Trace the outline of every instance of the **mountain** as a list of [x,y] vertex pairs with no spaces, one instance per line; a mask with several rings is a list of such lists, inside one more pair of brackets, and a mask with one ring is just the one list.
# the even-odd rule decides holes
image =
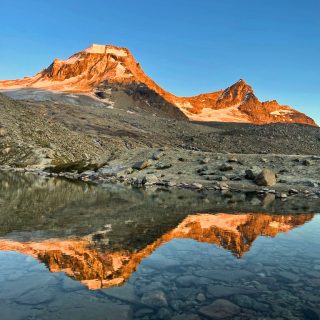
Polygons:
[[143,259],[147,258],[163,244],[175,239],[192,239],[196,241],[214,244],[232,252],[239,259],[244,253],[249,251],[256,238],[260,236],[266,236],[275,237],[278,233],[287,232],[313,219],[314,214],[286,215],[274,215],[254,213],[233,214],[219,213],[217,214],[195,214],[187,216],[183,221],[170,231],[165,233],[153,242],[139,250],[130,250],[123,248],[116,250],[102,250],[99,241],[105,241],[101,233],[94,234],[78,239],[52,239],[41,241],[32,241],[26,242],[0,239],[0,251],[14,251],[31,256],[46,264],[51,272],[64,272],[70,277],[79,281],[91,289],[121,285],[126,281],[137,268]]
[[100,45],[94,44],[88,48],[73,55],[66,60],[55,59],[51,65],[37,74],[33,77],[28,77],[18,80],[6,80],[0,81],[0,90],[6,90],[37,89],[91,95],[109,106],[130,103],[142,109],[153,112],[155,110],[167,117],[172,117],[178,119],[186,119],[186,115],[190,120],[203,121],[239,122],[260,124],[277,122],[298,123],[316,125],[312,119],[286,105],[280,105],[276,100],[262,102],[256,97],[251,87],[242,79],[226,89],[215,92],[203,94],[192,97],[178,97],[163,89],[145,74],[140,66],[128,49],[109,45]]

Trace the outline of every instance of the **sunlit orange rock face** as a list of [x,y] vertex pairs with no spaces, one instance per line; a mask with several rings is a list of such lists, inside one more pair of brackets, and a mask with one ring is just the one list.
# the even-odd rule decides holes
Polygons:
[[188,238],[201,242],[211,243],[231,251],[235,256],[240,257],[249,250],[257,236],[275,236],[281,232],[287,232],[313,219],[313,214],[290,215],[244,214],[222,214],[197,214],[188,216],[175,228],[141,250],[133,252],[126,250],[109,251],[99,250],[90,238],[65,240],[55,239],[38,242],[19,242],[8,240],[0,240],[0,250],[16,251],[31,256],[45,263],[51,272],[64,272],[69,276],[81,282],[90,289],[117,286],[123,284],[137,268],[143,259],[149,256],[161,245],[174,239]]
[[173,105],[183,111],[191,120],[206,121],[241,122],[260,124],[277,122],[300,123],[316,125],[312,119],[288,106],[281,105],[275,101],[260,102],[254,93],[251,87],[241,80],[226,89],[215,92],[202,94],[192,97],[178,97],[164,90],[145,74],[142,69],[128,49],[109,45],[94,45],[75,54],[65,61],[57,59],[47,68],[43,70],[33,77],[29,77],[19,80],[8,80],[0,81],[0,89],[4,90],[24,88],[37,88],[60,91],[81,92],[94,92],[107,84],[116,83],[124,86],[132,83],[143,84],[166,100],[169,105]]

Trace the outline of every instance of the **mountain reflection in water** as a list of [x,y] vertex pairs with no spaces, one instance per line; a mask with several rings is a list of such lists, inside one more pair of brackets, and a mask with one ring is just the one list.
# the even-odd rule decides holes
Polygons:
[[14,251],[31,256],[46,264],[51,272],[65,272],[68,276],[80,281],[91,289],[115,286],[124,283],[137,268],[142,260],[150,255],[164,243],[177,239],[187,238],[202,242],[211,243],[230,251],[237,257],[241,257],[245,252],[249,251],[255,239],[259,236],[275,236],[281,232],[286,232],[309,221],[313,218],[314,214],[286,215],[272,215],[256,213],[232,214],[216,213],[218,214],[195,214],[187,216],[183,221],[174,228],[149,244],[140,250],[103,250],[103,242],[108,241],[107,232],[93,234],[77,239],[50,239],[39,242],[35,241],[24,242],[0,239],[0,251]]
[[295,197],[282,201],[269,194],[261,195],[230,193],[195,192],[186,190],[138,189],[116,185],[107,185],[99,187],[84,183],[74,183],[62,179],[39,177],[34,175],[0,172],[0,320],[38,319],[45,320],[101,320],[149,320],[168,319],[172,320],[245,319],[320,319],[320,239],[319,235],[320,217],[317,213],[320,206],[319,199],[303,199]]

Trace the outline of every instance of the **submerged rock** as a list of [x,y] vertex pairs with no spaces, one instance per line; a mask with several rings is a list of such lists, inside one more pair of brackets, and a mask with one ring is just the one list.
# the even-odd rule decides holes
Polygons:
[[154,290],[156,291],[152,291],[144,293],[141,300],[143,304],[144,304],[153,308],[155,308],[164,307],[168,305],[168,303],[164,292],[159,290]]
[[199,308],[200,315],[201,314],[211,319],[221,319],[230,318],[237,315],[237,314],[240,313],[241,308],[228,300],[224,299],[217,299],[211,304],[207,306]]

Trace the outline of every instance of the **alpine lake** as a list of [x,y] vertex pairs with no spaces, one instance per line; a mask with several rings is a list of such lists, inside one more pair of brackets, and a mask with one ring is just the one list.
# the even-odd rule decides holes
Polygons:
[[283,200],[247,193],[196,192],[188,190],[156,188],[140,189],[113,184],[98,186],[83,182],[74,182],[58,178],[50,178],[29,174],[0,172],[0,320],[71,320],[75,319],[114,320],[140,319],[145,320],[169,319],[177,320],[222,319],[320,319],[320,214],[320,199],[303,199]]

